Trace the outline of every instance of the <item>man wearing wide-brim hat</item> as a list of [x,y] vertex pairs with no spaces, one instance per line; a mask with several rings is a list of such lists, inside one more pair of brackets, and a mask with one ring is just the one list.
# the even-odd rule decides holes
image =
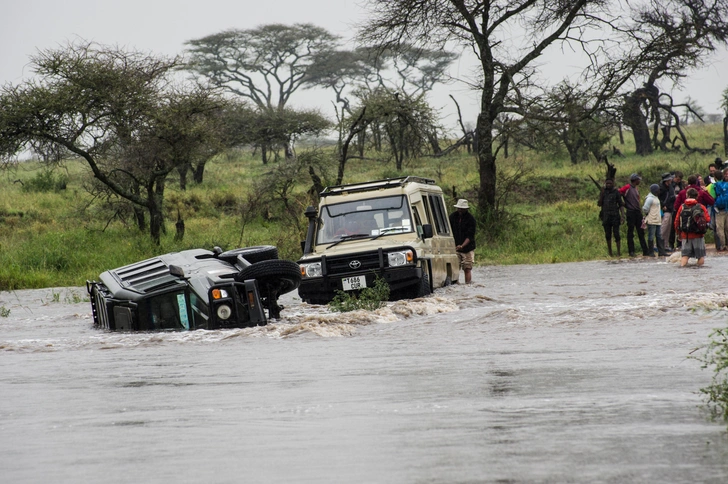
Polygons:
[[459,199],[455,205],[456,211],[451,214],[449,218],[452,229],[461,268],[464,272],[466,285],[471,283],[472,275],[472,270],[474,262],[475,238],[476,223],[474,217],[469,212],[469,205],[467,199]]

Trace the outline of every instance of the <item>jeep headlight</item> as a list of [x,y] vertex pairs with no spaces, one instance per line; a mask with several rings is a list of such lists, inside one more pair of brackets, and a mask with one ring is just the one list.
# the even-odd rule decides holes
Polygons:
[[226,304],[221,304],[223,305],[218,306],[216,312],[218,317],[222,320],[226,320],[230,318],[232,314],[232,310],[230,306]]
[[321,262],[314,262],[316,263],[300,264],[301,273],[302,277],[320,277],[322,274],[322,269]]
[[388,263],[390,267],[397,266],[406,265],[404,264],[412,263],[413,259],[413,255],[412,251],[408,250],[407,251],[395,252],[390,252],[387,254],[388,258]]

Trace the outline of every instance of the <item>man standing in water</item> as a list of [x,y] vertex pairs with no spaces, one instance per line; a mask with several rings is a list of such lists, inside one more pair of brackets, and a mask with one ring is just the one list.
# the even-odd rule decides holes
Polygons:
[[449,219],[453,232],[453,236],[455,241],[457,254],[460,262],[460,267],[464,270],[465,284],[470,284],[472,275],[471,273],[474,262],[475,238],[476,223],[474,217],[468,212],[469,206],[467,199],[459,199],[455,205],[456,211],[451,214]]
[[634,173],[630,176],[630,183],[626,185],[619,190],[624,199],[626,209],[627,229],[627,238],[629,257],[635,257],[634,232],[636,229],[643,256],[649,256],[648,249],[645,239],[644,229],[641,227],[642,223],[642,206],[639,193],[637,186],[640,184],[641,178],[638,174]]
[[[691,257],[697,259],[697,266],[701,267],[704,263],[706,252],[704,240],[704,235],[707,225],[710,221],[710,217],[706,207],[698,202],[699,191],[692,187],[686,190],[686,200],[678,209],[675,220],[675,228],[679,235],[682,243],[680,267],[685,267]],[[704,227],[693,222],[698,219],[694,213],[702,211]]]
[[614,180],[606,179],[605,185],[600,194],[598,205],[601,209],[601,218],[606,238],[609,256],[613,257],[612,244],[612,236],[613,234],[617,250],[617,255],[621,256],[621,248],[620,225],[625,221],[624,206],[621,195],[618,190],[614,188]]

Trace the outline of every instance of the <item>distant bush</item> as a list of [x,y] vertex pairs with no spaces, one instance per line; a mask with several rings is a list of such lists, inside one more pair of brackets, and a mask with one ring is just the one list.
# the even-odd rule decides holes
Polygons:
[[338,289],[334,298],[329,304],[330,310],[338,312],[347,312],[362,309],[373,311],[383,306],[389,298],[390,290],[389,286],[384,279],[377,277],[374,286],[363,289],[358,295],[347,293]]
[[32,178],[24,182],[22,189],[26,192],[58,192],[66,189],[68,182],[68,177],[64,174],[55,174],[52,170],[44,169],[38,173]]
[[213,192],[210,196],[210,200],[212,204],[215,209],[221,212],[230,214],[236,212],[239,202],[238,198],[233,193],[229,192]]

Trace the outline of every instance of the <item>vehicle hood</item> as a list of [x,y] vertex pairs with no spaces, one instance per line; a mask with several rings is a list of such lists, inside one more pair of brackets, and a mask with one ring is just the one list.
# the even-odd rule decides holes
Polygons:
[[384,249],[398,247],[405,245],[410,245],[414,247],[421,244],[421,240],[413,233],[388,236],[383,236],[375,240],[370,237],[342,242],[332,247],[331,243],[318,245],[313,248],[313,252],[302,257],[301,260],[318,258],[324,255],[328,256],[343,255],[354,253],[369,251],[374,251],[380,248]]

